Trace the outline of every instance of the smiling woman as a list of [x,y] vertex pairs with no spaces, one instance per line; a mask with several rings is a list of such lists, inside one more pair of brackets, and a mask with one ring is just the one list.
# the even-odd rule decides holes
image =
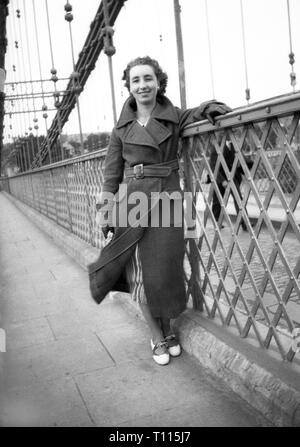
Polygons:
[[[151,333],[151,344],[153,359],[160,365],[168,364],[171,356],[175,357],[181,354],[181,346],[170,325],[170,320],[176,318],[185,310],[187,300],[183,272],[184,243],[183,218],[179,226],[175,220],[173,208],[183,210],[178,171],[179,167],[177,159],[178,145],[181,132],[188,123],[231,111],[226,105],[212,101],[207,102],[194,109],[182,110],[174,106],[165,95],[168,78],[159,65],[157,61],[147,56],[135,59],[128,64],[122,75],[130,94],[124,105],[117,123],[112,133],[105,161],[104,180],[100,202],[100,213],[108,215],[100,219],[103,226],[102,231],[106,237],[110,230],[114,235],[111,241],[102,249],[99,259],[89,267],[91,292],[96,302],[101,302],[110,290],[130,290],[133,299],[138,302]],[[121,225],[113,221],[113,206],[118,209],[126,204],[126,212],[129,216],[134,205],[131,199],[135,193],[142,193],[148,198],[156,194],[159,199],[153,204],[150,199],[145,214],[148,225],[141,225],[138,220]],[[161,219],[153,225],[152,217],[154,213],[166,217],[161,198],[162,193],[170,194],[178,192],[176,201],[168,211],[169,217],[167,227]],[[121,279],[125,271],[128,289]],[[117,194],[114,200],[109,199],[109,195]],[[125,185],[127,194],[122,194]],[[106,201],[111,201],[108,208]]]
[[123,74],[123,79],[131,95],[135,99],[137,106],[137,119],[138,123],[144,126],[147,124],[151,113],[156,104],[156,100],[160,98],[165,93],[167,84],[167,76],[155,60],[148,57],[143,58],[137,58],[128,64]]
[[131,94],[134,98],[137,104],[137,120],[144,126],[148,121],[151,113],[154,107],[159,86],[158,80],[156,76],[152,67],[148,65],[138,65],[133,67],[130,71],[130,90]]

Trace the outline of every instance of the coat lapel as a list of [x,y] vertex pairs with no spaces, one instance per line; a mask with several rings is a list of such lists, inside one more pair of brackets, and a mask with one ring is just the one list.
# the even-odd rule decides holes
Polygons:
[[142,146],[149,146],[158,149],[158,146],[156,142],[150,134],[146,129],[146,128],[141,126],[137,121],[134,121],[130,126],[124,138],[124,143],[127,144],[132,144]]
[[132,124],[129,128],[126,134],[124,139],[124,143],[129,144],[133,144],[152,147],[159,150],[159,145],[172,135],[171,131],[166,127],[155,119],[151,118],[147,126],[148,127],[143,127],[135,121]]
[[149,122],[146,127],[141,126],[136,120],[136,114],[133,107],[132,98],[128,98],[124,105],[118,122],[116,127],[120,128],[128,125],[128,129],[124,138],[124,143],[152,147],[159,150],[159,145],[162,143],[172,135],[171,131],[160,121],[166,121],[178,124],[179,120],[176,110],[172,103],[165,96],[161,101],[157,103],[153,111]]
[[146,128],[146,130],[152,137],[158,146],[162,143],[172,135],[171,131],[165,126],[157,120],[155,118],[151,118]]

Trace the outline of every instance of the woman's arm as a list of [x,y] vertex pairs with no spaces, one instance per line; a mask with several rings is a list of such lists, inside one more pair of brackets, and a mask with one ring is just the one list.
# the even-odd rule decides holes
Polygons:
[[122,182],[124,170],[124,160],[122,154],[122,142],[118,135],[116,130],[114,129],[111,136],[105,160],[104,177],[104,182],[102,187],[102,191],[109,192],[114,194],[118,191],[119,185]]
[[212,101],[207,101],[202,103],[197,107],[184,110],[177,108],[179,115],[179,122],[180,134],[185,126],[201,120],[208,119],[213,125],[215,122],[215,117],[221,115],[225,114],[233,110],[225,104],[221,102],[214,100],[210,100]]
[[118,191],[119,185],[122,182],[124,169],[124,161],[122,155],[122,144],[121,140],[118,136],[116,130],[114,129],[111,136],[105,160],[104,177],[104,182],[102,186],[100,195],[96,199],[96,206],[97,212],[96,219],[96,223],[101,226],[103,234],[107,238],[109,231],[114,232],[112,213],[114,202],[114,194]]

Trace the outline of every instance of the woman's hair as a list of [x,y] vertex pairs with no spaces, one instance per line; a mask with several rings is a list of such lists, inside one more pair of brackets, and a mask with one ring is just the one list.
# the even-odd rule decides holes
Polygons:
[[123,77],[122,78],[125,82],[125,86],[130,92],[130,78],[129,74],[132,67],[140,65],[148,65],[152,67],[157,78],[159,84],[158,95],[163,96],[165,93],[168,80],[168,76],[162,69],[156,60],[149,57],[148,55],[144,57],[139,57],[129,62],[123,73]]

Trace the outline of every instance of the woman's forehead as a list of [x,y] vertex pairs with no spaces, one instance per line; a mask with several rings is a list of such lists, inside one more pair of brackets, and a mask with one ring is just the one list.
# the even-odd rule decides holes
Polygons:
[[154,75],[155,77],[155,73],[154,70],[152,66],[143,64],[144,65],[139,65],[133,66],[130,70],[130,74],[129,72],[130,78],[133,78],[135,76],[144,76],[148,74]]

